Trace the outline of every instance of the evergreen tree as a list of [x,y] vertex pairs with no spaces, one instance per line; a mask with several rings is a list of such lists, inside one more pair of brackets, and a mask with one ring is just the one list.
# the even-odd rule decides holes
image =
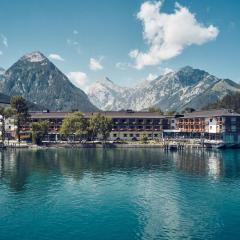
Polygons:
[[10,101],[11,107],[14,111],[14,113],[17,129],[16,133],[18,138],[18,142],[20,143],[20,132],[21,124],[23,124],[27,121],[29,117],[28,110],[27,102],[26,101],[23,97],[19,96],[13,96]]

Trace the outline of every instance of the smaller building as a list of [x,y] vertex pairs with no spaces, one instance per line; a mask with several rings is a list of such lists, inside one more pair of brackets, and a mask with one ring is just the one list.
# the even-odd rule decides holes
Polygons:
[[240,143],[240,114],[228,109],[223,109],[219,110],[198,111],[186,114],[184,116],[177,119],[177,127],[180,131],[182,133],[187,137],[202,137],[206,139],[221,140],[225,142],[225,143],[238,144]]

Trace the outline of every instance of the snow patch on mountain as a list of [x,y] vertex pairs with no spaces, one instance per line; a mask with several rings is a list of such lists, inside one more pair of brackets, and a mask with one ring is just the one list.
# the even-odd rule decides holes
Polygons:
[[116,84],[108,78],[93,83],[88,89],[87,93],[91,101],[98,107],[103,110],[116,110],[127,109],[140,110],[149,108],[151,106],[156,106],[165,111],[176,110],[180,110],[186,107],[200,108],[212,101],[214,101],[222,97],[232,91],[240,91],[240,86],[232,81],[224,79],[220,79],[202,70],[194,69],[190,66],[186,66],[178,71],[165,74],[151,81],[145,80],[133,87],[122,87]]
[[27,54],[22,57],[21,59],[24,60],[31,62],[37,63],[35,62],[41,62],[45,60],[46,58],[42,53],[38,52],[34,52]]

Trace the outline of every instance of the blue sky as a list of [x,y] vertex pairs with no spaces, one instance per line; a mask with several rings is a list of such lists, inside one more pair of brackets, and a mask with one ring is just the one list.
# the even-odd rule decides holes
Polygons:
[[[239,58],[240,52],[240,1],[236,0],[229,1],[223,0],[181,0],[177,1],[180,6],[176,5],[176,1],[166,0],[162,3],[137,0],[29,0],[1,0],[0,7],[0,66],[8,68],[24,54],[38,50],[42,52],[47,56],[51,56],[53,61],[64,73],[69,75],[79,86],[84,88],[92,82],[107,76],[115,82],[121,85],[132,85],[145,78],[151,78],[171,69],[175,70],[187,65],[206,70],[219,77],[228,78],[240,82]],[[158,32],[162,30],[169,32],[168,36],[163,38]],[[153,29],[149,26],[153,23]],[[195,22],[191,22],[193,17]]]

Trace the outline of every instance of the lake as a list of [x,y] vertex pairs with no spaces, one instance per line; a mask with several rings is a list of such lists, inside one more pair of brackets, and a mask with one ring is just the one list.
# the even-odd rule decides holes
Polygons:
[[52,149],[30,150],[15,150],[0,152],[0,240],[17,239],[23,240],[30,239],[70,240],[81,239],[115,239],[240,239],[240,150],[209,151],[203,150],[187,150],[180,152],[164,152],[164,150],[144,148],[146,149]]

